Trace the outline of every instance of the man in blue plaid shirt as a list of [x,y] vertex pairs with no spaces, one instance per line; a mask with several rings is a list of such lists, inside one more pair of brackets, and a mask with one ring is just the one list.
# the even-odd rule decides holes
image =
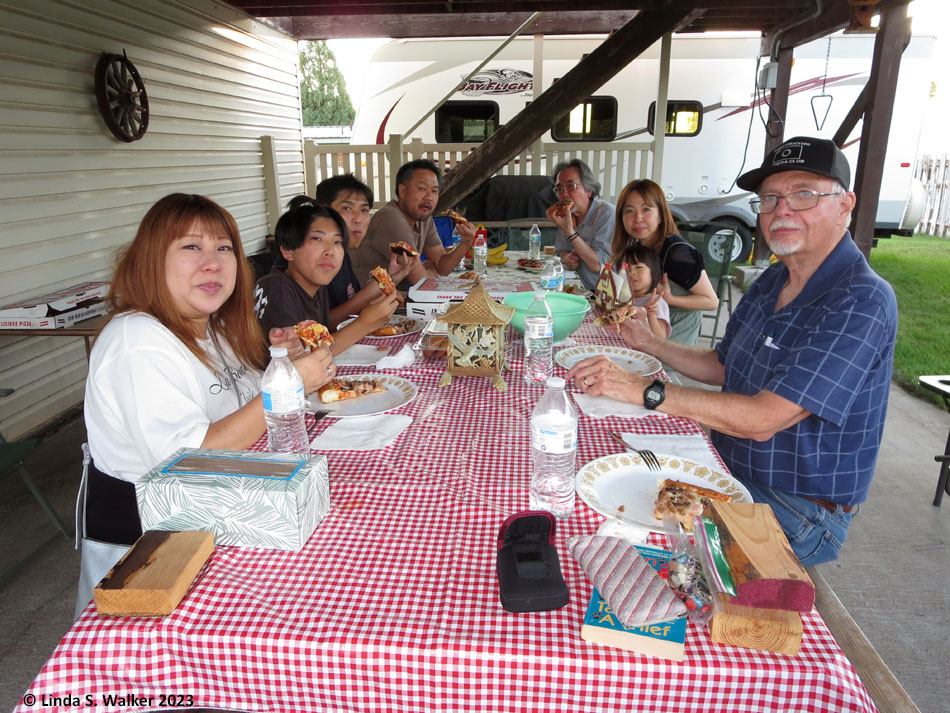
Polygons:
[[796,136],[770,152],[762,166],[739,177],[738,186],[757,194],[750,202],[768,246],[779,261],[761,275],[740,301],[716,350],[686,346],[655,338],[642,318],[627,321],[620,327],[625,341],[694,380],[723,387],[719,392],[669,385],[628,374],[602,356],[580,362],[570,372],[578,386],[592,395],[604,395],[702,422],[712,428],[712,440],[733,474],[749,489],[755,501],[769,503],[798,557],[806,567],[836,559],[858,505],[867,497],[883,432],[897,324],[897,304],[892,288],[872,271],[847,230],[855,201],[847,158],[830,140]]

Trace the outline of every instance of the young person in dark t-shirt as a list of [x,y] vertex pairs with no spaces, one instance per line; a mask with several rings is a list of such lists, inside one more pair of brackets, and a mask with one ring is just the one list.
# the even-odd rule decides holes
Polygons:
[[[258,280],[255,292],[255,310],[265,332],[274,326],[292,325],[304,320],[314,320],[330,327],[330,310],[326,288],[339,271],[345,254],[346,223],[334,209],[314,203],[309,197],[299,197],[291,202],[291,208],[279,219],[275,229],[276,242],[283,259],[265,276]],[[379,295],[362,309],[354,321],[334,333],[333,354],[338,354],[387,322],[398,305],[397,295]]]

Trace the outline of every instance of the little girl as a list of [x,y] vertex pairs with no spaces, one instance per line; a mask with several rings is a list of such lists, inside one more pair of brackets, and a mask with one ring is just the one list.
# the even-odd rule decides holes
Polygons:
[[651,330],[659,338],[668,338],[671,332],[671,328],[668,303],[656,291],[662,275],[662,270],[658,254],[654,251],[638,242],[633,241],[624,252],[622,266],[626,273],[634,304],[646,309]]

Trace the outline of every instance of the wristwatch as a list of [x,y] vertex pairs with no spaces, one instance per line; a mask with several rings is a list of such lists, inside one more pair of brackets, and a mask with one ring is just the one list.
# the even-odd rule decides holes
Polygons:
[[665,384],[662,380],[656,379],[646,388],[643,395],[644,407],[651,410],[655,409],[665,401]]

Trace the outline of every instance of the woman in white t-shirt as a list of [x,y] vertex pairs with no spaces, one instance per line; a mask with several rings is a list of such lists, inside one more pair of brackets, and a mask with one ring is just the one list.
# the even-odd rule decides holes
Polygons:
[[[198,195],[172,194],[158,201],[145,215],[134,239],[120,254],[108,299],[113,317],[102,329],[91,352],[84,411],[92,462],[87,477],[84,513],[84,538],[115,546],[113,564],[141,533],[133,483],[174,451],[183,447],[245,449],[255,443],[266,431],[259,381],[267,360],[266,344],[253,310],[253,275],[244,255],[235,219],[217,203]],[[333,378],[335,368],[329,350],[324,347],[294,361],[309,393]],[[91,598],[91,588],[108,570],[91,546],[83,552],[77,615]],[[297,351],[302,347],[291,329],[271,329],[270,342]]]

